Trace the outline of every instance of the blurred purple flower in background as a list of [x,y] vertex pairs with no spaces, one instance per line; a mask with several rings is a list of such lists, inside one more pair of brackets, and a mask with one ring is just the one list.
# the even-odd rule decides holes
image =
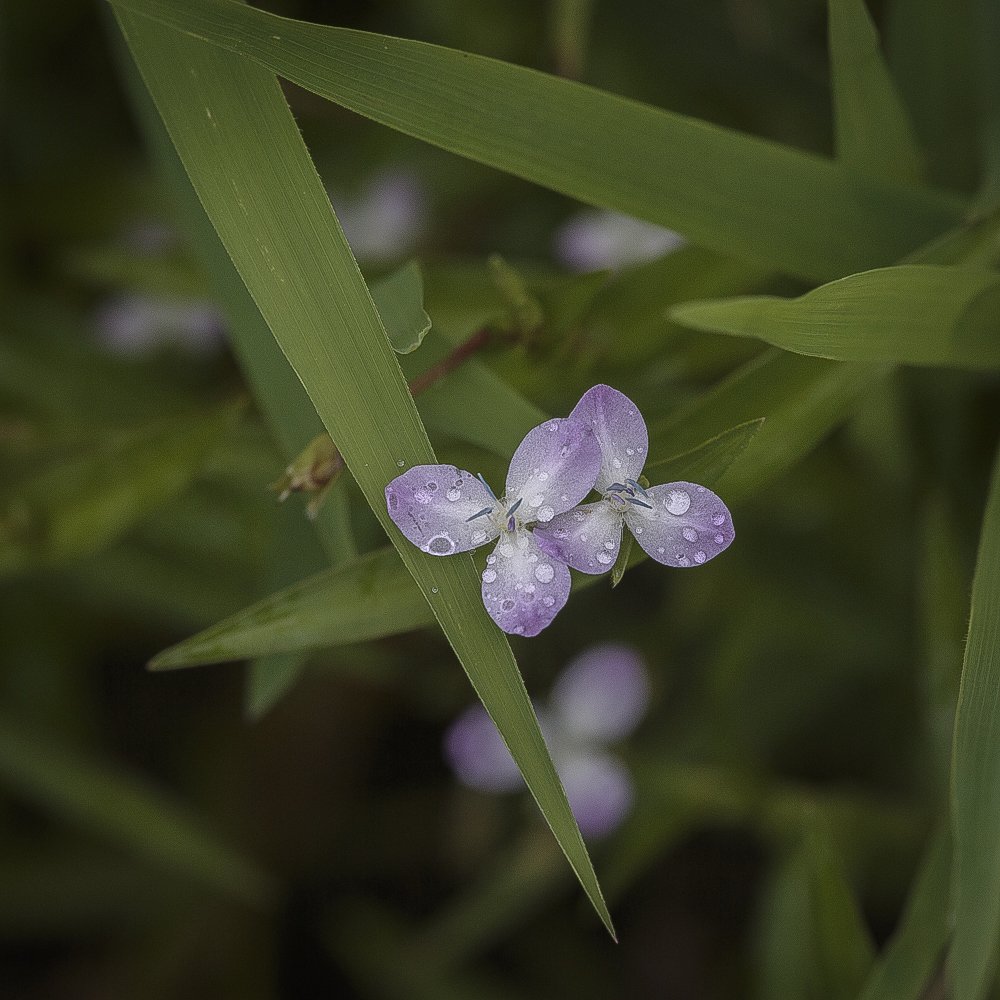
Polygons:
[[96,311],[94,321],[97,340],[115,354],[136,355],[149,353],[167,344],[175,345],[195,353],[206,353],[217,349],[222,344],[225,327],[221,313],[211,302],[198,299],[173,299],[140,294],[124,294],[107,299]]
[[538,547],[531,525],[548,521],[575,505],[591,491],[600,466],[600,448],[590,428],[579,420],[555,417],[529,431],[516,450],[509,467],[504,497],[498,498],[483,479],[450,465],[418,465],[392,480],[385,489],[388,514],[407,539],[431,555],[446,556],[470,550],[499,538],[482,575],[482,597],[487,611],[503,631],[531,637],[544,629],[567,602],[571,578],[565,565],[547,557]]
[[331,200],[352,251],[359,261],[376,264],[388,262],[404,256],[414,249],[426,228],[427,210],[424,190],[416,174],[405,170],[388,168],[375,173],[365,184],[360,194],[353,197],[332,192]]
[[[619,826],[630,812],[635,792],[628,770],[606,747],[630,735],[645,713],[648,702],[648,676],[642,656],[633,648],[624,644],[606,643],[593,646],[576,657],[557,678],[546,705],[535,707],[542,731],[582,833],[591,838],[606,836]],[[495,725],[478,702],[465,710],[445,732],[444,755],[461,784],[474,790],[497,795],[524,787],[523,779]]]
[[735,538],[731,515],[721,499],[702,485],[681,481],[645,488],[638,483],[646,458],[649,440],[645,423],[635,404],[619,390],[599,384],[586,392],[570,415],[591,427],[601,447],[602,465],[594,486],[604,497],[561,514],[536,530],[539,545],[545,553],[584,573],[599,574],[608,571],[617,559],[625,525],[646,553],[661,564],[685,568],[703,564],[725,550]]
[[554,249],[557,260],[569,270],[583,272],[605,269],[618,269],[647,262],[685,246],[685,239],[674,231],[614,211],[591,209],[576,214],[569,218],[556,233]]

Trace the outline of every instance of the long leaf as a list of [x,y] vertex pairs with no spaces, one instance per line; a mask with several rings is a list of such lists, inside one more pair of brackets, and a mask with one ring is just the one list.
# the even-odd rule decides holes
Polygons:
[[695,329],[756,338],[795,353],[838,360],[987,369],[1000,368],[1000,344],[996,336],[996,316],[1000,314],[1000,276],[993,272],[953,267],[906,265],[859,273],[822,286],[797,299],[758,296],[682,304],[671,311],[672,318]]
[[906,112],[881,53],[877,32],[863,0],[829,0],[829,40],[837,156],[841,163],[859,172],[889,180],[919,182],[922,176],[921,157]]
[[288,20],[228,0],[120,0],[122,6],[255,60],[288,79],[343,106],[410,135],[594,205],[612,208],[676,229],[699,245],[756,260],[795,275],[821,280],[888,263],[955,222],[961,206],[953,197],[859,176],[824,159],[520,67],[419,42]]
[[225,892],[255,903],[264,902],[275,890],[274,882],[254,863],[216,837],[183,808],[137,780],[106,765],[84,759],[77,753],[51,745],[43,734],[28,731],[11,720],[0,718],[0,782],[71,822],[123,846],[138,854]]
[[404,467],[434,462],[434,456],[377,313],[275,78],[251,62],[123,11],[119,19],[134,57],[202,203],[265,319],[302,382],[368,502],[395,545],[506,741],[543,813],[604,924],[613,930],[589,857],[544,742],[510,648],[482,607],[478,574],[471,556],[434,559],[407,543],[387,515],[383,487]]
[[1000,460],[998,456],[983,523],[972,593],[972,607],[956,717],[952,762],[952,826],[955,854],[952,891],[955,919],[950,968],[956,1000],[979,1000],[985,993],[996,966],[1000,927],[1000,765],[1000,559]]

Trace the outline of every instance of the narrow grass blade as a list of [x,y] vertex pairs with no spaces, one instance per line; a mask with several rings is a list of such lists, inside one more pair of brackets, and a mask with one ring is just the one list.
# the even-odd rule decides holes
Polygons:
[[134,853],[226,893],[259,905],[273,894],[276,885],[258,866],[202,827],[201,822],[177,804],[113,767],[83,759],[78,752],[60,749],[50,744],[43,734],[28,731],[12,720],[0,718],[0,782],[68,821],[129,849]]
[[423,280],[420,268],[416,261],[411,261],[375,282],[371,286],[371,295],[394,350],[400,354],[407,354],[419,348],[431,326],[431,320],[423,308]]
[[218,663],[261,655],[284,654],[380,638],[433,624],[433,614],[393,549],[388,546],[329,571],[313,576],[273,595],[157,655],[149,665],[156,670]]
[[387,532],[507,743],[542,811],[602,921],[614,932],[587,852],[546,747],[510,647],[481,605],[479,574],[470,555],[437,560],[409,545],[389,518],[383,488],[404,467],[434,463],[435,458],[374,305],[274,76],[254,63],[140,17],[121,12],[119,20],[141,72],[202,203],[273,334],[301,380],[371,508]]
[[897,930],[884,948],[859,995],[859,1000],[918,1000],[929,995],[928,984],[940,964],[949,935],[948,904],[951,858],[951,842],[948,830],[944,829],[933,837],[922,862]]
[[956,717],[952,761],[952,828],[955,853],[953,875],[954,936],[949,961],[955,1000],[981,1000],[996,969],[1000,930],[1000,797],[996,794],[1000,784],[1000,460],[998,456],[983,522],[972,592],[971,614]]
[[688,303],[673,308],[670,317],[684,325],[711,332],[754,337],[788,351],[836,360],[985,369],[1000,368],[1000,347],[996,335],[996,317],[1000,312],[1000,276],[993,272],[953,267],[906,265],[854,274],[816,289],[795,300],[761,296]]
[[299,85],[363,115],[435,145],[598,206],[616,209],[674,229],[699,245],[755,260],[788,273],[821,280],[888,263],[955,222],[962,205],[949,196],[862,177],[825,159],[509,64],[418,42],[285,19],[248,6],[222,0],[121,0],[120,6],[250,58]]
[[829,41],[835,129],[835,146],[838,159],[844,165],[863,174],[903,182],[918,183],[922,177],[921,156],[905,109],[883,58],[876,29],[863,0],[829,0]]

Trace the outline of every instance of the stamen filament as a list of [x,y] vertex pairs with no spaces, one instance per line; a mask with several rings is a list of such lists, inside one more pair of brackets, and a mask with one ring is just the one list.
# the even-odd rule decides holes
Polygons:
[[481,473],[477,473],[477,477],[494,501],[496,501],[497,497]]
[[645,502],[632,497],[627,497],[623,499],[625,499],[630,503],[634,505],[643,507],[647,509],[653,509],[651,504],[645,503]]
[[508,510],[508,515],[513,515],[514,513],[523,502],[523,498],[519,498]]
[[486,507],[481,510],[475,514],[466,519],[466,523],[470,522],[482,516],[492,514],[494,508],[490,507]]

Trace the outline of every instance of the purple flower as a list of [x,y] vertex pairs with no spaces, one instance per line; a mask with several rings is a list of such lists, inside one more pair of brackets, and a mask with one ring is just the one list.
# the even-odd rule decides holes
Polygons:
[[[592,647],[573,660],[557,679],[546,706],[536,708],[540,726],[582,832],[592,838],[602,837],[617,828],[629,812],[635,795],[631,777],[619,759],[607,751],[606,745],[630,735],[644,714],[648,700],[648,680],[642,657],[630,646],[610,643]],[[445,733],[444,754],[460,782],[473,790],[494,794],[515,791],[524,785],[519,771],[494,724],[480,704],[475,704],[462,713]]]
[[601,449],[588,424],[572,417],[551,419],[531,430],[520,443],[510,463],[504,496],[499,499],[483,479],[450,465],[418,465],[391,481],[385,489],[388,514],[407,539],[430,555],[445,556],[464,552],[497,539],[497,544],[482,575],[482,596],[486,609],[501,629],[512,634],[533,636],[546,627],[565,604],[570,590],[570,575],[564,563],[540,550],[532,525],[546,523],[579,503],[592,489],[601,465]]
[[577,570],[594,575],[608,571],[618,558],[624,524],[649,556],[666,566],[695,567],[709,561],[729,546],[735,536],[731,516],[721,499],[702,485],[681,481],[645,488],[638,482],[646,457],[648,438],[645,422],[630,398],[607,385],[598,385],[586,392],[570,415],[592,428],[602,452],[601,467],[594,486],[603,498],[558,515],[536,530],[537,542],[543,552]]
[[675,232],[618,212],[591,209],[579,212],[568,219],[557,232],[554,246],[557,259],[571,270],[581,272],[603,269],[617,269],[641,264],[672,252],[685,245],[685,239]]

